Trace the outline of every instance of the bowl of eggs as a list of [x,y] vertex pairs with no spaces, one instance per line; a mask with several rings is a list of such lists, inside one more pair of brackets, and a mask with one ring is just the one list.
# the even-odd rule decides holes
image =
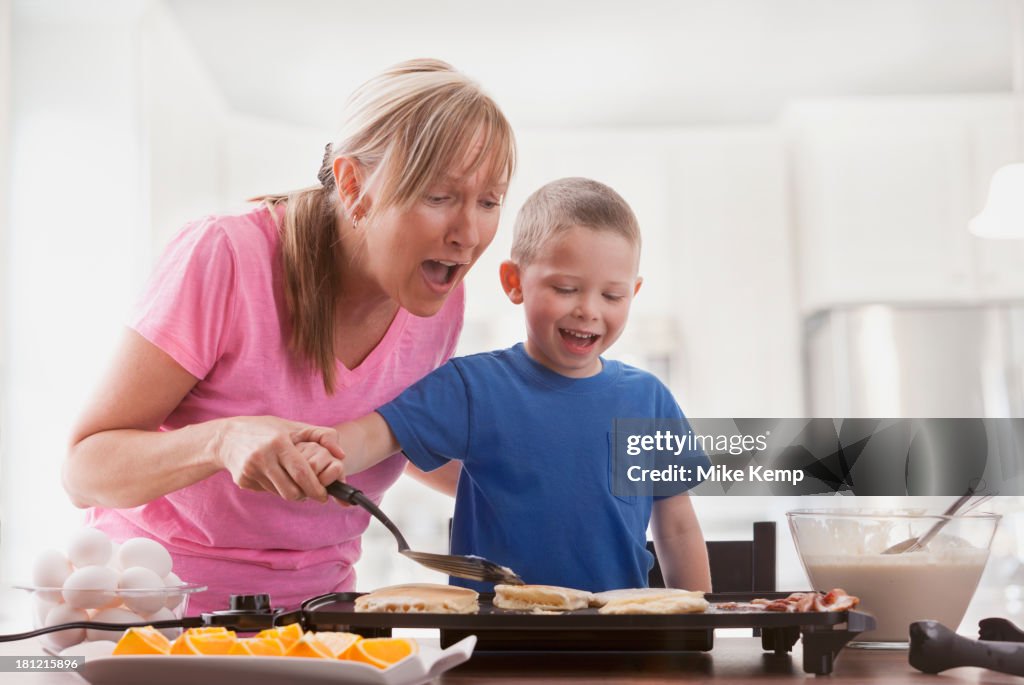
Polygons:
[[[118,544],[97,528],[82,528],[72,535],[66,550],[48,549],[38,555],[33,566],[32,584],[13,586],[32,593],[33,625],[36,629],[60,624],[87,621],[131,624],[181,619],[186,609],[189,595],[206,587],[183,582],[173,571],[171,555],[161,544],[148,538],[132,538]],[[55,653],[84,641],[116,640],[122,632],[76,628],[45,634],[40,639],[44,648]],[[179,633],[180,629],[163,629],[171,640]]]

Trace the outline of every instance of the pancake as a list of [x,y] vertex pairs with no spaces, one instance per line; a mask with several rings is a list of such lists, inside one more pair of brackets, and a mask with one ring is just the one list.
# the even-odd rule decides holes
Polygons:
[[505,609],[530,611],[539,610],[569,611],[588,607],[593,597],[592,593],[585,591],[562,587],[543,585],[510,585],[500,584],[495,586],[494,606]]
[[600,607],[610,602],[622,599],[641,599],[651,597],[659,597],[680,595],[681,594],[689,596],[703,596],[704,593],[700,592],[668,588],[625,588],[594,593],[594,598],[590,606]]
[[376,613],[431,613],[470,614],[479,612],[478,593],[470,589],[446,585],[421,583],[423,584],[407,584],[385,587],[359,597],[355,600],[355,612]]
[[635,588],[608,591],[594,594],[593,606],[601,606],[599,613],[606,614],[661,614],[702,613],[708,608],[708,602],[703,598],[704,592],[661,588]]

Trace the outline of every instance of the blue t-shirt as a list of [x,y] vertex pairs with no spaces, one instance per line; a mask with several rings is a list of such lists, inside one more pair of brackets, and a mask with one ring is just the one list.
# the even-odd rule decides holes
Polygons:
[[[652,508],[652,498],[614,496],[611,485],[613,418],[657,418],[680,419],[684,416],[667,388],[654,375],[619,362],[604,360],[600,374],[579,380],[555,373],[530,358],[521,343],[509,349],[452,359],[379,409],[412,463],[427,472],[456,459],[464,464],[457,491],[451,542],[453,554],[474,554],[514,569],[527,583],[557,585],[597,591],[627,587],[645,587],[653,560],[645,545]],[[482,591],[492,591],[492,585],[454,578],[450,582]]]

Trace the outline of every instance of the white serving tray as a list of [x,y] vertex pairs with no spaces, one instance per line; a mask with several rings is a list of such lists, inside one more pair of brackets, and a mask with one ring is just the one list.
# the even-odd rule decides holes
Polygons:
[[304,657],[165,655],[97,656],[94,649],[77,651],[79,644],[61,652],[61,656],[85,655],[86,661],[77,673],[93,685],[119,685],[135,682],[151,685],[181,685],[185,683],[210,683],[214,685],[378,685],[417,685],[428,682],[448,670],[468,660],[476,643],[476,636],[469,636],[444,650],[436,646],[420,644],[420,651],[384,670],[358,662]]

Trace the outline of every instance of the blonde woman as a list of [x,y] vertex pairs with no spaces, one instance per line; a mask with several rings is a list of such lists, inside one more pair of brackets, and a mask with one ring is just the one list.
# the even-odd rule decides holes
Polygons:
[[[185,227],[168,246],[136,311],[114,365],[75,428],[63,472],[64,485],[75,505],[89,508],[87,521],[119,540],[140,535],[156,539],[170,550],[178,576],[210,587],[190,602],[189,614],[224,608],[230,593],[271,592],[276,605],[287,606],[318,593],[354,589],[353,569],[368,520],[366,512],[329,502],[324,487],[343,473],[334,425],[373,411],[452,356],[464,317],[463,278],[489,244],[497,228],[501,203],[514,167],[514,138],[502,111],[474,83],[442,61],[418,60],[399,64],[363,85],[352,97],[341,134],[328,145],[316,186],[284,195],[268,196],[244,213],[205,217]],[[400,454],[349,480],[377,501],[401,474],[406,462]]]

